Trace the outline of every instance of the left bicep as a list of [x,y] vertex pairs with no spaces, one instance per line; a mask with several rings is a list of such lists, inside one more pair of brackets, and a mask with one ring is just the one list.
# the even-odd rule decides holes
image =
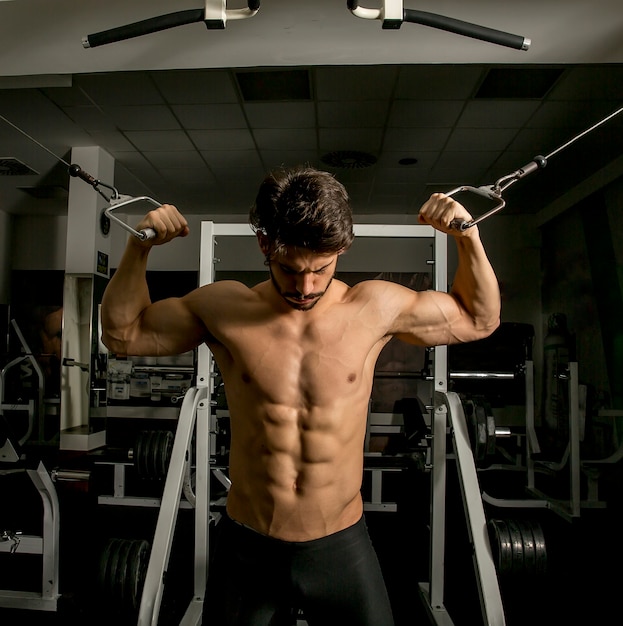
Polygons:
[[398,304],[389,333],[401,340],[412,344],[425,346],[442,345],[468,341],[477,339],[474,322],[467,312],[453,296],[447,293],[435,291],[415,292],[407,289],[402,294],[396,294],[396,304]]

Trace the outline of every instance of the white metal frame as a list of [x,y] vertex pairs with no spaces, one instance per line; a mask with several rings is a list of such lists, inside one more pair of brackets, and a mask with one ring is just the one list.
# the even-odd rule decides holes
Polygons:
[[[27,473],[41,497],[43,508],[43,527],[42,536],[21,535],[13,556],[17,558],[22,554],[42,554],[41,592],[31,591],[0,590],[0,607],[46,611],[56,611],[59,597],[59,565],[60,507],[55,487],[45,467],[41,461],[36,469],[27,469]],[[8,542],[0,542],[0,552],[9,552],[13,546]]]

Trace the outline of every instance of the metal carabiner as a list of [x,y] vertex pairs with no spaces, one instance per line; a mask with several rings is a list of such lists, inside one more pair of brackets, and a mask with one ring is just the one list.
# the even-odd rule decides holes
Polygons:
[[475,219],[468,221],[456,219],[451,222],[451,227],[457,230],[463,231],[475,225],[500,211],[505,207],[506,203],[502,196],[503,192],[516,182],[537,169],[546,167],[547,162],[547,158],[538,154],[533,160],[523,167],[511,173],[500,178],[492,185],[476,187],[466,185],[458,187],[444,194],[449,197],[457,193],[464,191],[477,194],[498,202],[497,206]]

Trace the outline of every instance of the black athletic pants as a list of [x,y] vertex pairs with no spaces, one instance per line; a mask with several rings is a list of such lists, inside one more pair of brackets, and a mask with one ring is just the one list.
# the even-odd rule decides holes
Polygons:
[[224,515],[216,527],[213,554],[203,611],[203,626],[291,626],[297,609],[301,609],[309,626],[393,626],[391,607],[377,557],[370,540],[364,518],[351,527],[320,539],[303,542],[287,542],[263,535],[234,521]]

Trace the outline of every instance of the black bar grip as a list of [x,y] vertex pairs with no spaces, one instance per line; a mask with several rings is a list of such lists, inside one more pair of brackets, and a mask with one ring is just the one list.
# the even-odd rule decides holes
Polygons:
[[82,39],[82,43],[85,48],[91,48],[132,38],[164,30],[183,25],[200,22],[204,21],[205,13],[203,9],[193,9],[168,14],[144,20],[123,26],[88,35]]
[[404,9],[404,21],[424,25],[492,43],[519,50],[527,50],[531,44],[530,40],[520,36],[466,22],[427,12],[408,9]]

